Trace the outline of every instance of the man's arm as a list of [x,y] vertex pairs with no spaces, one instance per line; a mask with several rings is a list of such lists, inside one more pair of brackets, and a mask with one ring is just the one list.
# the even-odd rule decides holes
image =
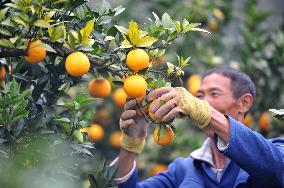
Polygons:
[[133,165],[136,161],[136,157],[137,155],[122,148],[120,151],[119,156],[119,163],[117,177],[118,178],[124,177],[130,172],[133,167]]
[[[274,186],[279,187],[284,186],[283,178],[284,176],[284,139],[279,138],[273,141],[268,140],[258,133],[251,130],[241,123],[237,121],[230,117],[228,117],[229,123],[229,137],[228,146],[223,150],[218,147],[218,137],[225,141],[227,138],[228,140],[226,128],[223,131],[217,127],[222,125],[221,121],[212,122],[211,126],[216,130],[215,142],[220,152],[229,158],[240,166],[244,170],[250,175],[249,181],[256,187],[268,187]],[[223,126],[226,126],[225,120]],[[217,133],[217,128],[219,133]]]

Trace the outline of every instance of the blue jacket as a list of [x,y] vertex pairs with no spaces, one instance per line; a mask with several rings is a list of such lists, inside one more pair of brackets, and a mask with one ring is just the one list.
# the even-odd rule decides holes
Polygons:
[[[137,169],[127,181],[117,187],[122,188],[201,188],[246,188],[250,187],[255,188],[284,188],[284,138],[279,138],[267,140],[261,135],[251,130],[239,122],[230,117],[229,116],[230,126],[230,141],[228,146],[224,151],[218,150],[223,154],[232,160],[225,164],[220,182],[219,183],[209,164],[203,161],[197,160],[191,157],[183,158],[178,158],[170,164],[168,170],[153,177],[137,183],[138,175]],[[217,135],[215,135],[215,143],[217,146]]]

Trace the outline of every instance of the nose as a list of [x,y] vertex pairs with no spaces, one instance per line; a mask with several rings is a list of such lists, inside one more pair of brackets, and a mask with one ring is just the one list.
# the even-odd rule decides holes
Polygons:
[[203,100],[207,101],[211,106],[212,104],[213,100],[212,102],[212,97],[211,97],[208,95],[204,95]]

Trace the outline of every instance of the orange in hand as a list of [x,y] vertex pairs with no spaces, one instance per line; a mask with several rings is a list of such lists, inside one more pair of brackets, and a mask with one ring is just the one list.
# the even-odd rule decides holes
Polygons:
[[171,128],[167,126],[163,132],[160,136],[160,139],[158,139],[158,132],[160,128],[161,127],[157,127],[154,131],[153,136],[155,142],[160,145],[168,145],[173,141],[174,137],[174,133]]
[[151,112],[150,109],[151,109],[153,105],[156,100],[154,100],[154,102],[153,100],[149,106],[149,110],[148,108],[149,112],[149,116],[157,123],[160,123],[162,121],[163,117],[161,117],[157,119],[155,117],[155,113]]

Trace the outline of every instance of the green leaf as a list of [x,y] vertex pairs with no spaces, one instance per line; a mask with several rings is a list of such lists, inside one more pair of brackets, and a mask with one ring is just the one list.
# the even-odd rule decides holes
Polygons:
[[93,47],[81,45],[75,48],[74,49],[74,50],[81,51],[90,52],[95,50],[92,48]]
[[87,97],[89,96],[85,93],[83,93],[79,95],[75,98],[75,102],[77,102],[81,108],[83,105],[88,105],[92,104],[96,102],[96,99],[94,98]]
[[13,21],[9,18],[5,19],[5,20],[1,22],[1,25],[12,27],[15,27],[16,26],[14,22],[11,22]]
[[279,120],[284,121],[284,109],[277,109],[279,110],[275,109],[269,109],[269,111],[274,113],[276,115],[272,116],[276,118]]
[[129,24],[128,35],[130,42],[135,45],[140,41],[139,31],[138,26],[136,22],[132,20]]
[[75,130],[73,133],[73,135],[79,142],[83,142],[83,135],[79,130]]
[[126,39],[126,38],[125,36],[125,38],[121,44],[120,48],[130,48],[134,46]]
[[34,26],[45,28],[49,28],[50,26],[50,25],[47,21],[40,19],[41,20],[37,20],[34,22]]
[[11,32],[5,29],[1,28],[0,29],[0,33],[7,36],[12,36]]
[[202,24],[198,23],[190,23],[185,19],[184,18],[182,25],[182,32],[185,33],[189,31],[193,28],[197,27],[198,26]]
[[61,39],[62,40],[64,40],[66,33],[65,27],[63,26],[60,26],[56,27],[52,27],[48,29],[49,36],[52,40],[57,41]]
[[187,66],[189,61],[191,58],[192,57],[189,57],[185,59],[183,59],[183,56],[181,62],[180,66],[183,67]]
[[193,31],[204,32],[205,33],[212,34],[210,32],[204,29],[197,28],[193,28],[189,30]]
[[123,11],[124,13],[125,8],[120,5],[120,6],[117,7],[112,10],[115,11],[114,17],[115,16],[116,16],[122,13]]
[[152,13],[155,19],[155,23],[157,24],[160,23],[160,20],[158,16],[153,12]]
[[29,27],[28,23],[27,23],[20,18],[19,16],[14,16],[12,19],[13,21],[19,24],[25,26],[23,27],[29,28]]
[[3,46],[9,48],[15,48],[13,44],[8,40],[6,39],[0,39],[0,46]]
[[12,123],[14,124],[20,120],[21,119],[28,116],[29,112],[30,111],[25,111],[27,110],[24,111],[18,115],[12,118]]
[[104,41],[106,41],[115,40],[115,37],[111,36],[106,36],[108,37],[105,37]]
[[162,23],[164,28],[166,29],[170,29],[172,26],[173,25],[172,20],[168,14],[166,13],[165,12],[162,16]]
[[145,37],[144,37],[137,42],[136,45],[139,47],[148,47],[150,46],[157,41],[157,39],[153,37],[147,36]]
[[125,35],[129,34],[128,33],[128,29],[126,29],[126,28],[122,26],[114,25],[119,32]]
[[59,1],[52,2],[52,4],[57,5],[58,4],[62,4],[70,1],[68,0],[57,0]]
[[58,123],[70,123],[71,122],[70,119],[66,118],[57,118],[54,120]]
[[37,46],[40,47],[44,48],[48,51],[50,52],[57,53],[50,45],[43,43]]
[[181,32],[181,25],[179,21],[174,21],[174,24],[175,28],[178,33]]
[[80,30],[80,32],[82,36],[82,38],[89,38],[94,28],[95,21],[93,20],[91,20],[87,22],[84,28]]

